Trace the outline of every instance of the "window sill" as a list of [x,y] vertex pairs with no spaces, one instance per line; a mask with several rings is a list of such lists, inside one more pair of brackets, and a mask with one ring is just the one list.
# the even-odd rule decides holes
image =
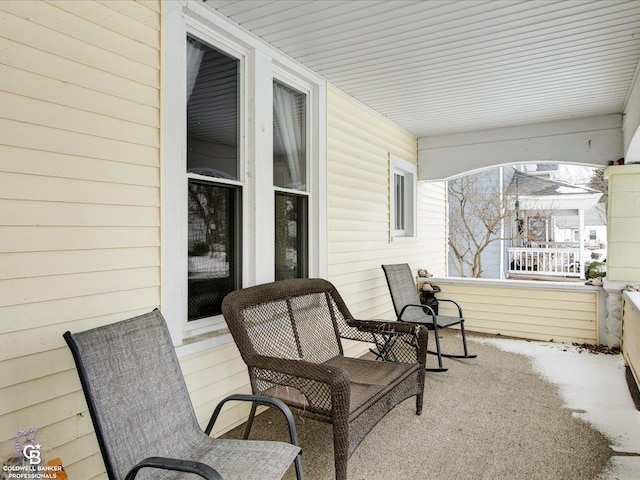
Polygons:
[[418,237],[414,236],[392,236],[390,242],[391,243],[415,243],[418,241]]
[[215,348],[233,341],[228,328],[215,329],[216,330],[189,337],[184,339],[182,345],[176,347],[176,353],[179,359],[191,355]]

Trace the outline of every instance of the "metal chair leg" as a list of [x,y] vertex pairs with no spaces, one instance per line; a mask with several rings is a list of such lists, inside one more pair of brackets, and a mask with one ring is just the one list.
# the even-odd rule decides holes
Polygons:
[[256,412],[257,407],[257,403],[255,402],[253,403],[252,403],[249,417],[245,426],[245,429],[243,435],[243,439],[246,440],[249,438],[250,432],[252,427]]
[[460,324],[462,340],[463,341],[464,357],[462,358],[477,358],[477,355],[469,355],[468,352],[466,339],[464,327],[464,322],[463,320]]
[[[438,368],[427,368],[426,371],[439,372],[443,372],[449,370],[443,367],[442,362],[442,356],[437,324],[434,320],[433,326],[433,330],[435,338],[436,344],[436,350],[435,354],[437,355],[438,359]],[[428,350],[426,351],[429,353],[435,353]]]

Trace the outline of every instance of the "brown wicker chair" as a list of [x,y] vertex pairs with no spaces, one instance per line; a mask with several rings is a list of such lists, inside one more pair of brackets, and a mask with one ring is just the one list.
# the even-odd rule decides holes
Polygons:
[[[332,424],[336,479],[342,480],[347,478],[347,460],[362,440],[381,418],[397,404],[412,396],[416,396],[416,414],[422,414],[427,340],[427,328],[394,321],[363,321],[354,319],[333,284],[321,279],[293,279],[247,288],[230,293],[223,301],[222,310],[233,337],[248,368],[253,392],[281,399],[301,415]],[[394,361],[379,361],[345,357],[340,338],[374,343],[374,336],[378,343],[384,343]],[[256,411],[253,407],[245,432],[247,437]]]

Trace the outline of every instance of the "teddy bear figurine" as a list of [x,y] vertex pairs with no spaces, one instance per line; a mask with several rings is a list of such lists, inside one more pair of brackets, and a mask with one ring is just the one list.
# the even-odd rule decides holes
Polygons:
[[418,270],[418,276],[421,277],[430,277],[433,275],[431,274],[430,274],[426,268],[422,268]]

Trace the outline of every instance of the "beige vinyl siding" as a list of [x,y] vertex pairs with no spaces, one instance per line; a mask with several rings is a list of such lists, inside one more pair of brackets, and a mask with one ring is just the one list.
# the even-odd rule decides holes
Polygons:
[[61,335],[67,330],[77,331],[110,323],[158,307],[160,298],[160,2],[132,2],[0,1],[0,186],[0,342],[0,441],[9,445],[17,431],[37,427],[40,441],[61,458],[70,478],[86,479],[104,477],[102,460],[72,359]]
[[640,293],[636,292],[624,292],[623,296],[622,317],[622,349],[626,363],[630,368],[635,378],[636,384],[640,386]]
[[637,282],[640,277],[640,217],[638,213],[640,209],[640,165],[626,165],[620,166],[608,167],[605,174],[608,179],[609,198],[608,213],[608,239],[607,278],[612,281],[631,282]]
[[[584,288],[583,290],[564,288],[562,284],[545,288],[523,285],[516,285],[502,286],[497,282],[486,282],[485,286],[472,282],[460,282],[455,279],[437,279],[433,282],[442,288],[442,292],[438,297],[454,299],[463,308],[466,330],[535,340],[565,342],[598,343],[599,292],[594,288]],[[441,314],[455,314],[453,308],[445,303],[440,303]]]
[[[231,342],[217,348],[193,355],[181,359],[181,365],[187,386],[191,396],[198,419],[203,429],[206,427],[216,405],[225,397],[233,393],[251,393],[247,369],[234,343]],[[230,402],[224,406],[213,431],[214,435],[227,431],[245,421],[249,415],[250,405],[246,403]]]
[[417,138],[329,84],[327,95],[327,115],[328,271],[329,279],[335,284],[355,317],[394,319],[392,306],[381,265],[385,263],[409,263],[413,269],[424,267],[437,274],[445,274],[445,183],[418,183],[417,200],[418,237],[416,241],[390,243],[389,154],[417,164]]

